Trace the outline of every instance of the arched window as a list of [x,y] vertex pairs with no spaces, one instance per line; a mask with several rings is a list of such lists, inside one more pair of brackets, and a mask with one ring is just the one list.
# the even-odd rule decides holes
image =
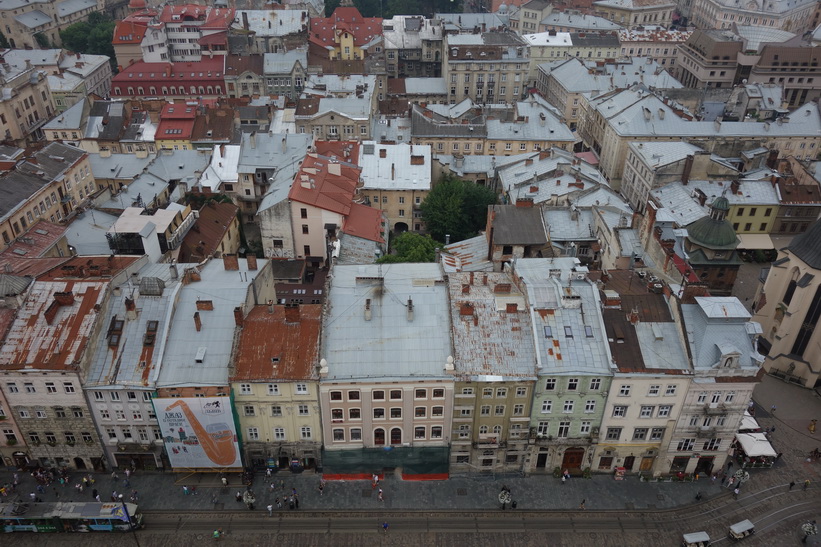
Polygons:
[[199,94],[201,94],[201,95],[205,93],[205,88],[203,86],[199,86]]
[[479,432],[481,434],[487,434],[488,432],[488,426],[486,425],[482,425],[481,427],[480,425]]
[[151,86],[149,89],[149,93],[152,95],[156,95],[157,94],[156,89],[154,86]]
[[785,292],[782,302],[787,306],[789,306],[797,286],[797,282],[800,274],[799,268],[795,268],[792,273],[791,279]]
[[402,430],[399,428],[392,428],[390,434],[390,445],[398,445],[402,444]]
[[213,88],[212,86],[208,86],[207,89],[207,93],[210,95],[214,94],[213,93]]
[[374,445],[381,446],[385,445],[385,432],[383,428],[378,428],[374,430]]
[[498,435],[502,433],[501,432],[502,429],[500,425],[495,425],[493,428],[493,433]]
[[216,94],[218,95],[222,94],[221,87],[222,86],[216,86],[215,91],[216,89]]
[[140,86],[138,86],[137,90],[139,95],[144,95],[144,89]]

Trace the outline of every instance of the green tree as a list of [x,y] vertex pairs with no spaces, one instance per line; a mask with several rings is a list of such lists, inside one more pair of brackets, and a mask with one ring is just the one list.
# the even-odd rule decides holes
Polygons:
[[428,230],[434,239],[444,241],[449,234],[453,243],[473,236],[486,226],[487,206],[498,202],[496,193],[483,186],[449,176],[445,176],[432,189],[420,207]]
[[392,247],[395,253],[384,256],[376,262],[381,263],[422,262],[431,262],[435,261],[435,250],[437,247],[442,248],[441,244],[435,241],[428,235],[423,235],[412,232],[403,232],[394,238]]
[[92,27],[86,22],[80,22],[72,25],[61,31],[60,35],[62,42],[64,48],[74,52],[85,53],[88,43],[88,38]]
[[8,40],[2,32],[0,32],[0,48],[6,49],[10,47]]
[[61,31],[60,35],[64,48],[77,53],[109,56],[113,62],[115,55],[112,40],[116,22],[103,13],[96,12],[89,15],[88,21],[80,22],[74,24]]

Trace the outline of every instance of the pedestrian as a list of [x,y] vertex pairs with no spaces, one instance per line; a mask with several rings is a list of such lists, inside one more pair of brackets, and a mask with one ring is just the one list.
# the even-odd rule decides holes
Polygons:
[[238,491],[235,496],[236,501],[238,502],[242,502],[242,496],[241,492]]
[[266,471],[266,477],[270,478],[272,475],[272,470],[269,466]]
[[184,495],[189,495],[189,488],[185,485],[182,486]]
[[783,454],[782,452],[778,452],[775,458],[776,461],[780,459],[781,458]]
[[277,497],[275,500],[275,502],[277,509],[281,509],[282,508],[282,504],[281,500]]
[[101,497],[98,493],[95,497],[96,501],[99,503],[101,503]]
[[566,476],[562,475],[561,480],[562,484],[565,484],[566,482]]
[[379,502],[383,502],[384,500],[383,491],[380,487],[380,489],[378,489],[378,494],[377,498]]
[[97,498],[98,494],[98,493],[97,489],[93,489],[92,494],[92,498],[95,499]]
[[511,508],[514,509],[518,508],[517,507],[517,501],[513,500],[511,504]]
[[119,477],[116,471],[113,471],[111,475],[111,477],[113,481],[117,481]]
[[790,492],[795,485],[796,484],[794,480],[792,480],[789,484],[788,492],[789,490]]
[[123,486],[126,487],[130,487],[130,482],[128,478],[127,477],[123,479]]
[[221,530],[217,529],[213,532],[212,536],[216,542],[217,541],[220,539],[221,535]]
[[273,513],[273,504],[269,504],[267,507],[267,509],[270,517]]
[[771,413],[775,413],[776,409],[776,404],[773,404],[771,407]]
[[324,479],[320,479],[319,487],[318,488],[321,497],[323,495],[324,491],[325,483]]
[[382,528],[385,533],[388,533],[389,529],[389,523],[387,522],[383,522],[382,524]]
[[228,483],[227,477],[223,476],[221,479],[222,485],[225,487],[227,487]]
[[803,490],[807,490],[810,484],[810,480],[808,479],[804,481],[803,486]]
[[586,509],[585,505],[586,501],[587,500],[583,499],[579,506],[579,509],[583,510],[587,510]]
[[717,475],[715,474],[714,473],[711,477],[711,481],[714,485],[717,479]]
[[40,494],[44,494],[44,489],[43,485],[39,484],[38,484],[36,488],[37,490]]
[[299,500],[298,495],[294,495],[294,499],[295,507],[298,511],[299,508]]
[[29,495],[32,502],[34,502],[36,500],[36,496],[35,492],[32,491]]
[[[130,498],[131,501],[136,503],[138,500],[138,493],[136,490],[132,490],[132,492]],[[213,499],[215,504],[216,502],[216,494],[215,494]]]
[[740,489],[737,487],[736,487],[733,492],[733,496],[737,501],[738,497],[739,493],[740,493]]
[[776,428],[774,425],[770,428],[770,432],[771,434],[775,432]]
[[119,494],[114,490],[111,495],[111,501],[113,502],[117,502],[119,497]]
[[295,506],[295,502],[294,497],[295,496],[291,495],[288,500],[289,510],[294,510]]
[[372,489],[376,489],[379,483],[379,478],[377,474],[373,474],[372,479]]

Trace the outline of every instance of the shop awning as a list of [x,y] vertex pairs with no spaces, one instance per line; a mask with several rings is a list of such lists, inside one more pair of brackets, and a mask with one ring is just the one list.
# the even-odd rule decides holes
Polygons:
[[763,456],[770,457],[775,457],[777,454],[763,433],[740,433],[735,436],[747,456],[752,457],[759,457]]
[[740,240],[739,249],[754,250],[769,250],[775,248],[773,242],[768,234],[737,234]]
[[757,421],[756,421],[746,410],[742,419],[739,428],[739,432],[759,432],[761,428]]

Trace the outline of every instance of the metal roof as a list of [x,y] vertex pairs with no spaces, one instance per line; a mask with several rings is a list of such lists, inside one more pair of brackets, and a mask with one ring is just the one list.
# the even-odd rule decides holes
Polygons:
[[755,350],[752,343],[752,337],[747,328],[751,316],[736,297],[696,297],[696,304],[681,304],[682,315],[692,356],[693,364],[696,369],[709,369],[717,366],[724,350],[731,348],[740,353],[739,363],[742,368],[758,370],[759,366],[763,359]]

